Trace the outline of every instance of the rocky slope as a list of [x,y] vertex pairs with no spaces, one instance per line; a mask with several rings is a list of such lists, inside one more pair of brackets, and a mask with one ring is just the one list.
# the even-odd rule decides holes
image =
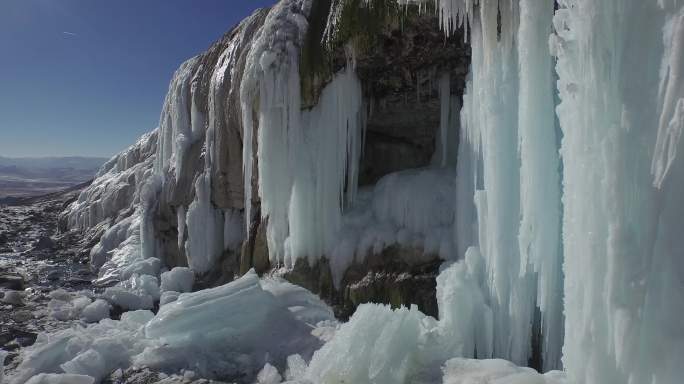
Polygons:
[[98,239],[83,237],[81,233],[73,232],[58,234],[57,222],[59,213],[74,200],[84,185],[66,191],[35,198],[26,198],[11,205],[0,205],[0,297],[0,348],[11,352],[8,362],[9,367],[14,366],[13,361],[19,349],[34,343],[38,334],[42,332],[52,332],[69,326],[51,317],[47,306],[50,299],[49,293],[57,289],[65,289],[73,292],[90,289],[93,276],[88,264],[88,251]]

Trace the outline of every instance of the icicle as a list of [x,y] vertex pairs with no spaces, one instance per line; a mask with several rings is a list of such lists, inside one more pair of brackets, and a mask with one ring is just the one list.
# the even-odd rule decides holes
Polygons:
[[297,148],[297,167],[289,213],[290,235],[288,240],[290,259],[288,265],[292,265],[298,257],[308,256],[311,261],[324,255],[334,243],[341,225],[342,209],[346,198],[347,204],[351,205],[356,194],[363,128],[362,110],[363,102],[360,82],[354,72],[353,64],[350,62],[345,70],[335,76],[333,80],[322,92],[318,105],[311,110],[304,113],[302,118],[305,146]]
[[447,137],[450,124],[450,107],[451,103],[450,82],[450,74],[447,72],[440,77],[439,84],[440,108],[440,146],[439,150],[440,156],[440,165],[443,167],[447,165],[447,149],[448,141]]
[[177,210],[178,234],[178,239],[177,237],[178,245],[178,249],[184,249],[185,238],[186,220],[186,215],[184,205],[180,205]]
[[291,193],[294,168],[293,162],[296,154],[293,150],[301,139],[299,72],[298,66],[299,50],[298,45],[304,37],[308,26],[304,14],[308,9],[306,0],[282,0],[271,9],[249,53],[240,90],[244,133],[243,160],[245,179],[245,202],[247,230],[249,230],[251,215],[250,209],[252,193],[251,183],[253,163],[253,150],[254,112],[258,117],[258,182],[262,217],[268,218],[267,237],[271,262],[275,265],[284,259],[284,244],[288,234],[287,211]]
[[684,23],[684,13],[673,17],[668,26],[669,32],[666,36],[665,71],[660,88],[662,109],[659,119],[659,124],[656,148],[652,163],[652,172],[654,176],[654,185],[660,189],[677,156],[677,148],[684,129],[684,72]]
[[[181,65],[174,75],[169,87],[161,114],[157,151],[155,158],[155,172],[162,175],[169,166],[175,169],[176,180],[179,180],[182,172],[181,168],[185,154],[196,137],[192,129],[199,130],[202,123],[192,100],[191,92],[193,76],[199,57],[194,57]],[[191,109],[195,109],[195,120],[191,120]]]
[[560,240],[561,236],[560,175],[560,160],[558,154],[553,95],[552,65],[548,42],[548,37],[552,30],[553,3],[549,2],[540,3],[536,0],[520,0],[521,23],[518,33],[518,48],[520,84],[518,121],[521,165],[520,174],[521,196],[521,218],[518,241],[520,249],[520,275],[525,276],[531,267],[537,275],[537,303],[542,315],[542,357],[544,370],[559,369],[563,330],[562,299],[562,262]]

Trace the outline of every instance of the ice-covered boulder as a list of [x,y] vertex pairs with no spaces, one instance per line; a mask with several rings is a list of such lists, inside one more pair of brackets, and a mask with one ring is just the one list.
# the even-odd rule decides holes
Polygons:
[[62,289],[58,289],[50,293],[51,300],[48,304],[48,308],[51,316],[56,319],[61,321],[65,321],[77,319],[81,316],[83,310],[90,305],[92,301],[91,298],[83,294],[68,292]]
[[85,307],[81,313],[81,318],[85,321],[89,323],[99,322],[101,319],[109,318],[110,314],[111,306],[108,302],[102,299],[97,299]]

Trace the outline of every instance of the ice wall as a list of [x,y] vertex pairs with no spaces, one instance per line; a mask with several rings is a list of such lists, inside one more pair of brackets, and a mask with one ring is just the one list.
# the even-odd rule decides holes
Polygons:
[[[562,363],[574,381],[582,383],[676,383],[676,360],[684,348],[679,321],[681,314],[682,241],[673,234],[682,217],[681,137],[681,68],[684,10],[679,2],[567,0],[554,15],[553,2],[440,0],[438,6],[445,32],[468,21],[473,57],[471,80],[464,100],[461,148],[459,152],[457,211],[466,213],[465,221],[457,221],[457,240],[470,239],[483,256],[486,273],[484,292],[493,313],[493,355],[524,364],[531,356],[530,337],[539,332],[544,370],[559,366],[562,346]],[[561,101],[557,108],[561,136],[554,120],[554,91],[559,93]],[[542,315],[539,331],[531,327],[537,307]],[[557,89],[553,83],[552,56],[556,56]],[[475,220],[468,220],[473,209],[477,212]]]
[[[442,18],[442,26],[447,34],[462,24],[468,28],[472,51],[472,67],[461,114],[462,131],[458,158],[456,239],[461,257],[468,246],[476,246],[483,259],[485,297],[492,311],[492,345],[473,345],[479,357],[501,357],[525,366],[533,357],[532,339],[541,334],[541,362],[546,370],[560,366],[562,322],[560,232],[559,162],[553,111],[553,89],[551,59],[546,42],[551,31],[552,5],[512,1],[482,2],[441,1],[438,8]],[[541,313],[541,331],[533,328],[538,309]]]
[[557,110],[563,132],[562,153],[563,158],[564,254],[566,330],[562,361],[574,380],[585,383],[674,383],[682,380],[677,371],[684,353],[682,284],[684,243],[678,231],[684,216],[684,164],[679,153],[682,149],[680,108],[684,95],[681,81],[684,8],[681,2],[629,1],[563,1],[553,20],[556,32],[552,39],[552,47],[557,56],[558,90],[562,101]]

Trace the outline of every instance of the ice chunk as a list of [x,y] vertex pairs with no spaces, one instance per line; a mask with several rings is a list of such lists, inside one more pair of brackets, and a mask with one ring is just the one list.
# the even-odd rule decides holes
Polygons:
[[290,283],[282,279],[276,278],[265,278],[260,281],[261,287],[266,291],[271,293],[275,297],[277,301],[287,306],[290,312],[296,319],[309,324],[318,324],[319,322],[330,321],[335,319],[332,309],[316,295],[304,288]]
[[194,279],[194,274],[190,268],[184,267],[175,267],[170,271],[162,273],[161,278],[161,291],[174,291],[182,293],[187,292],[191,292]]
[[148,275],[155,276],[159,275],[161,263],[159,259],[155,257],[150,258],[136,261],[123,268],[120,275],[120,280],[126,280],[135,274],[142,275]]
[[57,320],[64,321],[78,319],[85,308],[90,305],[92,300],[88,297],[73,293],[68,292],[62,289],[58,289],[49,293],[52,299],[48,304],[48,308],[51,316]]
[[129,311],[122,314],[121,318],[121,322],[131,327],[136,328],[141,327],[154,318],[154,312],[147,310],[136,310],[134,311]]
[[93,349],[89,349],[82,353],[81,353],[69,361],[60,365],[64,372],[71,374],[76,374],[94,377],[98,382],[106,373],[106,364],[100,353]]
[[181,293],[174,291],[165,291],[161,293],[160,302],[160,306],[162,306],[175,301],[177,300]]
[[410,309],[402,308],[393,311],[388,305],[364,304],[359,306],[349,322],[341,326],[335,337],[314,354],[306,374],[306,378],[316,383],[339,383],[343,382],[360,384],[367,383],[402,383],[418,370],[419,348],[422,322],[425,316],[414,307]]
[[161,296],[158,285],[157,278],[149,275],[139,275],[135,274],[128,280],[120,283],[113,287],[107,288],[102,296],[111,303],[119,306],[127,310],[145,309],[149,309],[153,308],[154,304]]
[[287,356],[297,352],[309,357],[322,342],[310,334],[312,326],[303,322],[309,320],[332,319],[330,308],[323,310],[324,304],[313,295],[300,288],[287,283],[269,280],[262,287],[255,272],[251,271],[239,279],[219,287],[180,295],[177,300],[161,307],[157,315],[145,325],[145,334],[147,338],[160,341],[162,345],[152,345],[135,358],[136,364],[162,369],[191,368],[203,375],[215,375],[228,376],[240,373],[254,378],[266,362],[284,368]]
[[282,382],[282,378],[278,372],[277,368],[267,363],[257,375],[257,384],[277,384]]
[[139,294],[119,286],[115,286],[106,289],[102,297],[114,305],[117,305],[125,310],[148,309],[153,308],[154,302],[151,296],[144,294]]
[[111,307],[109,303],[102,299],[98,299],[93,302],[85,307],[81,313],[81,318],[85,321],[89,323],[98,322],[102,319],[109,318],[110,314]]
[[285,379],[289,381],[303,379],[307,369],[307,365],[303,358],[300,355],[296,354],[287,357],[287,369],[285,373]]

